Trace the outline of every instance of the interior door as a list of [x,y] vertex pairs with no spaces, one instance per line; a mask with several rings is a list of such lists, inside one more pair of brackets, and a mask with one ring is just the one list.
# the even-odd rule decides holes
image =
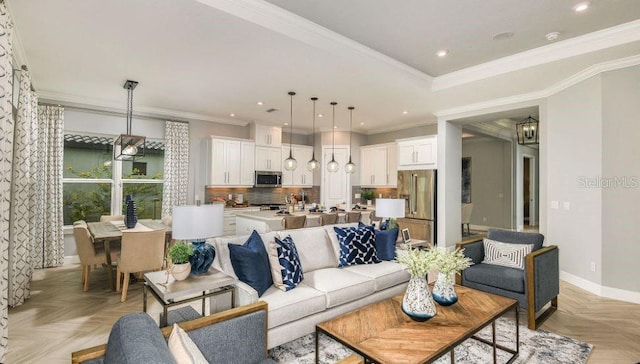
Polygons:
[[351,192],[349,175],[345,171],[344,167],[348,160],[348,148],[335,146],[335,159],[340,165],[338,172],[332,173],[328,172],[326,168],[327,164],[331,161],[332,155],[332,148],[324,146],[323,149],[323,158],[321,167],[322,171],[321,202],[325,207],[330,207],[345,203],[350,204],[351,202],[350,196]]

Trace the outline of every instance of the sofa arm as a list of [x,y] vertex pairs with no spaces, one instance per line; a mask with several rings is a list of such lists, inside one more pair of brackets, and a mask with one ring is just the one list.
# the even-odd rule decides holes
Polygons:
[[527,255],[525,259],[526,279],[526,285],[528,300],[527,305],[534,308],[537,312],[547,303],[558,296],[559,292],[559,248],[554,245],[541,248]]
[[243,282],[238,280],[235,284],[237,296],[236,302],[236,306],[242,306],[252,304],[258,302],[259,298],[257,291],[247,284]]

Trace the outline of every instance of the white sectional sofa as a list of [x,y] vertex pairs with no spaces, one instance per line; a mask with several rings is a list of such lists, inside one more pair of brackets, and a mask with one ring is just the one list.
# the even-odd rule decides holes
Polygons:
[[[316,324],[371,303],[403,293],[410,276],[398,263],[391,261],[383,261],[376,264],[356,265],[338,268],[339,242],[333,227],[350,227],[358,224],[341,224],[293,230],[278,231],[260,234],[265,246],[277,236],[282,239],[291,234],[300,258],[304,279],[296,288],[286,292],[277,288],[273,285],[260,297],[252,287],[242,282],[237,285],[237,305],[251,304],[259,300],[268,302],[268,346],[271,348],[313,332]],[[214,240],[217,254],[214,263],[214,267],[236,277],[230,258],[228,244],[242,244],[247,240],[248,236],[218,238]]]

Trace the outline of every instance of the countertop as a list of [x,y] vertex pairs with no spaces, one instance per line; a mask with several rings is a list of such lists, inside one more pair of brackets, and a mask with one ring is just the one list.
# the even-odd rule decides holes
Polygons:
[[[237,212],[236,215],[238,217],[242,217],[266,222],[279,221],[285,216],[297,216],[306,215],[308,219],[315,219],[320,217],[322,213],[313,213],[306,210],[304,211],[296,211],[291,215],[280,215],[275,212],[277,211],[255,211]],[[371,208],[366,210],[352,210],[357,211],[364,213],[369,213],[373,211]],[[338,215],[343,215],[347,212],[340,211]]]

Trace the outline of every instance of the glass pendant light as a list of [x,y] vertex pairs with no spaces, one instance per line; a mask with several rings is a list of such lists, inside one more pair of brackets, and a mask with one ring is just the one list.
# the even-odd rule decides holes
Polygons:
[[345,166],[345,170],[348,174],[352,174],[354,173],[356,169],[356,165],[352,162],[351,152],[352,136],[352,115],[354,108],[353,106],[348,107],[348,108],[350,112],[350,117],[349,138],[350,136],[349,143],[349,160],[347,164]]
[[290,171],[292,171],[296,169],[297,165],[297,161],[293,158],[292,153],[292,117],[293,112],[292,101],[293,97],[296,93],[291,91],[287,93],[290,95],[290,151],[289,156],[284,162],[284,166],[285,170]]
[[312,172],[316,170],[320,167],[320,163],[315,158],[315,127],[316,105],[316,101],[319,99],[316,97],[312,97],[311,99],[313,102],[313,122],[312,127],[313,147],[312,158],[308,161],[307,165],[307,169]]
[[331,102],[333,115],[332,132],[332,157],[331,161],[327,164],[327,170],[332,173],[336,173],[339,169],[339,165],[337,161],[335,161],[335,105],[337,105],[337,102]]

